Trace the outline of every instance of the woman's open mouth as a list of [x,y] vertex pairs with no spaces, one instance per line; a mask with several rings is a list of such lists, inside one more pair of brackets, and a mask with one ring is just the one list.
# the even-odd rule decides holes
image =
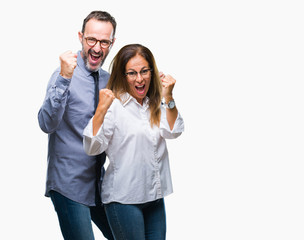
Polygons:
[[140,95],[144,94],[145,92],[145,85],[137,85],[139,86],[135,86],[136,92]]

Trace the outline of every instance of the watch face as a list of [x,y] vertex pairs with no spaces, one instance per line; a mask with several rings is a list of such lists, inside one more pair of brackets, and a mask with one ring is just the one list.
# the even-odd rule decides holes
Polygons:
[[169,101],[168,106],[170,109],[174,108],[175,106],[175,102],[173,101]]

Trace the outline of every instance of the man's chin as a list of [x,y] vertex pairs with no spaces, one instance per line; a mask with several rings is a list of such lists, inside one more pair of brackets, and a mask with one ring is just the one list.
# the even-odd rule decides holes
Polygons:
[[86,66],[89,70],[94,72],[101,68],[103,63],[103,60],[102,62],[96,65],[93,65],[88,62],[87,62]]

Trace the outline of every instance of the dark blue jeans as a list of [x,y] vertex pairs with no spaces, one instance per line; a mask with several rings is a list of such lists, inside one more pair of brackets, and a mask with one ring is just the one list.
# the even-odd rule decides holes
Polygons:
[[50,195],[53,203],[58,216],[60,226],[62,234],[65,240],[94,240],[94,236],[93,231],[91,220],[92,219],[93,221],[102,232],[105,238],[110,239],[114,239],[112,235],[110,227],[107,220],[103,206],[91,207],[86,206],[82,204],[75,202],[54,191],[50,191]]
[[114,202],[109,204],[105,204],[105,208],[110,226],[112,230],[114,236],[116,240],[143,240],[147,239],[152,240],[164,240],[166,237],[166,218],[164,200],[160,199],[155,201],[147,203],[130,205],[128,204],[122,204]]

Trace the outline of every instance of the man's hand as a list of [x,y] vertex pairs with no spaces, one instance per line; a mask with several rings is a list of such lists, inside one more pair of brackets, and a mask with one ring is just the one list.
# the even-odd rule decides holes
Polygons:
[[60,55],[59,59],[60,59],[61,70],[60,74],[63,78],[67,79],[71,79],[73,75],[74,69],[76,68],[77,64],[77,55],[76,53],[72,53],[72,51],[68,51]]

